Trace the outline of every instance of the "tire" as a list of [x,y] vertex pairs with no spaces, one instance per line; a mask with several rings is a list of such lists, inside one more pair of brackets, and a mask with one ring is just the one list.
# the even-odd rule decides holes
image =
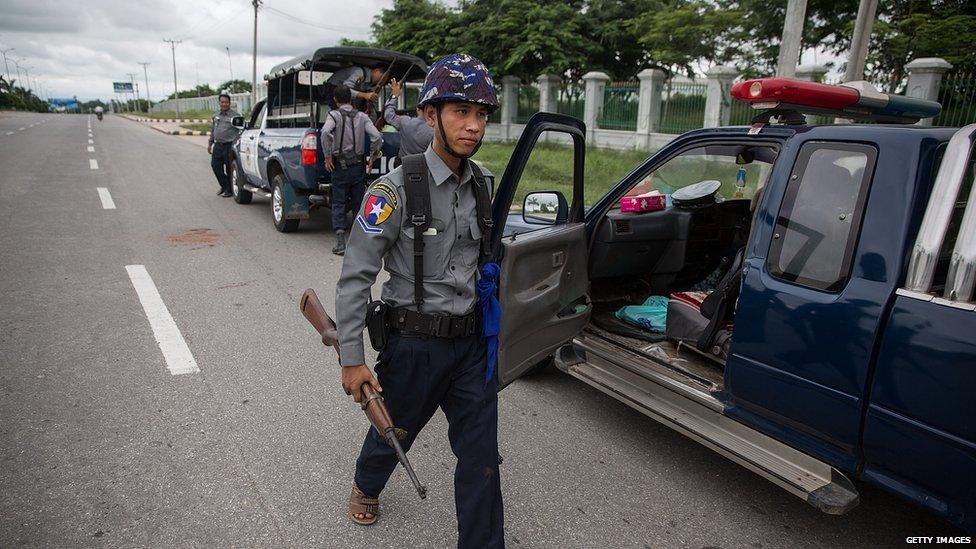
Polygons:
[[233,197],[236,203],[241,204],[250,204],[254,195],[243,188],[246,178],[240,170],[237,159],[235,158],[231,160],[230,167],[231,184]]
[[293,219],[284,219],[284,213],[288,207],[285,197],[283,189],[286,184],[283,174],[276,174],[272,180],[272,196],[271,201],[273,222],[275,227],[279,232],[288,233],[296,231],[301,220]]

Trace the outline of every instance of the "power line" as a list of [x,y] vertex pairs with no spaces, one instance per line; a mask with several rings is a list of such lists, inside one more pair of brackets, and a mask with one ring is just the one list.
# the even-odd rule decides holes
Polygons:
[[369,32],[364,32],[355,28],[325,25],[315,23],[311,23],[301,18],[271,7],[265,6],[264,9],[279,16],[287,19],[293,22],[305,25],[323,30],[327,30],[339,32],[344,32],[358,34],[362,36],[369,36]]

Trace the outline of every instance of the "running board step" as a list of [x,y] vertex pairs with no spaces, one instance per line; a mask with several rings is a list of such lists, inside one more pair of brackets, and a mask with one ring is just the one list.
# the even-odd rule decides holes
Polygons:
[[853,509],[859,502],[859,494],[849,479],[835,468],[732,419],[699,400],[680,394],[673,389],[673,379],[651,372],[640,375],[622,368],[588,351],[585,362],[561,365],[561,369],[601,391],[625,403],[767,479],[825,513],[839,515]]
[[264,198],[271,198],[271,193],[264,190],[264,189],[254,186],[250,184],[243,184],[243,189],[247,191],[260,196]]

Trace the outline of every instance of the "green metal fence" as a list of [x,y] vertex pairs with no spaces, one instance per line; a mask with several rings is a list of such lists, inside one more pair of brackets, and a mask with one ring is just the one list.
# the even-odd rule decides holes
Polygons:
[[584,94],[584,88],[575,84],[567,83],[560,86],[557,93],[557,113],[569,115],[579,119],[583,119],[585,99]]
[[669,80],[665,83],[661,107],[661,118],[658,126],[660,132],[676,134],[703,127],[706,97],[706,84],[682,82],[674,82]]
[[639,91],[639,82],[633,81],[611,83],[605,87],[602,114],[598,121],[598,127],[605,129],[636,131],[637,122]]
[[961,126],[976,122],[976,73],[963,73],[957,72],[944,75],[940,86],[939,101],[942,105],[942,111],[933,121],[933,125],[938,126],[954,127]]
[[750,125],[753,118],[759,111],[753,109],[748,103],[727,97],[730,102],[730,114],[729,125],[735,126]]
[[523,124],[527,122],[532,115],[539,111],[540,99],[540,93],[538,88],[530,84],[519,85],[517,107],[515,117],[515,123]]

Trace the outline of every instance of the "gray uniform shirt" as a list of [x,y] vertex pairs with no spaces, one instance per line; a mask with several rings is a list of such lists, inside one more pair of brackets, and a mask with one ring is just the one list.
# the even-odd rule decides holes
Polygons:
[[[370,289],[382,267],[390,274],[390,280],[383,285],[381,298],[392,306],[416,310],[414,302],[414,229],[407,216],[402,167],[398,167],[371,186],[351,230],[336,293],[336,312],[340,342],[342,367],[365,364],[363,337],[366,306],[370,299]],[[430,192],[432,217],[430,228],[424,235],[424,301],[421,312],[428,314],[463,315],[473,311],[477,302],[476,288],[481,232],[477,222],[475,190],[470,166],[466,163],[460,181],[429,146],[424,153],[430,176]]]
[[[382,135],[375,127],[366,114],[357,111],[355,118],[351,120],[335,111],[330,111],[326,116],[326,120],[321,131],[322,143],[322,150],[332,155],[337,155],[343,152],[352,153],[361,157],[366,154],[366,136],[369,138],[371,156],[376,155],[382,145]],[[339,105],[339,110],[347,112],[355,110],[350,104]],[[343,143],[338,143],[341,136]],[[341,121],[342,127],[337,123]]]
[[220,143],[230,143],[237,139],[240,133],[238,129],[233,126],[232,119],[241,115],[231,108],[227,112],[217,111],[212,119],[211,134],[209,140],[209,144]]
[[365,92],[358,91],[370,77],[370,69],[358,66],[350,66],[339,70],[333,73],[331,77],[326,82],[327,84],[338,85],[344,85],[350,89],[353,97],[358,97]]
[[384,109],[384,119],[398,130],[400,134],[400,147],[398,155],[402,157],[408,155],[424,152],[433,140],[433,129],[425,121],[418,117],[401,116],[396,113],[396,105],[397,99],[394,95],[387,100]]

